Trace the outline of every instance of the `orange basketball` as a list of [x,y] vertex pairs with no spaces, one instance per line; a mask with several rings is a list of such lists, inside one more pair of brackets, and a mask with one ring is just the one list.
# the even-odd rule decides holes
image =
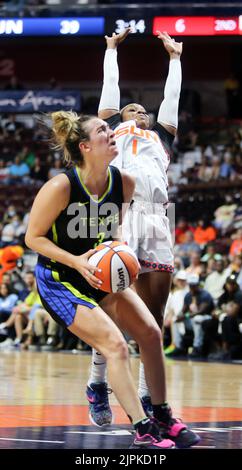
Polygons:
[[95,272],[95,276],[103,282],[100,289],[106,292],[113,293],[122,291],[131,285],[135,279],[139,271],[139,265],[137,257],[131,248],[123,242],[113,241],[108,241],[96,246],[96,252],[89,259],[89,263],[97,267],[103,271],[99,272]]

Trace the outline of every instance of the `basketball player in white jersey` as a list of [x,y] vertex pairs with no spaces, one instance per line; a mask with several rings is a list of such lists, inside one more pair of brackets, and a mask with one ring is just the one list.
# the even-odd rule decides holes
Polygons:
[[[159,109],[157,121],[150,131],[149,126],[149,117],[143,106],[133,103],[126,106],[120,111],[119,71],[117,61],[117,47],[128,35],[129,29],[118,35],[114,34],[110,37],[105,37],[107,45],[104,61],[104,79],[99,108],[99,117],[106,120],[115,132],[119,155],[111,164],[124,169],[136,178],[136,187],[134,197],[125,219],[123,234],[124,238],[133,249],[139,259],[142,269],[135,286],[136,290],[156,319],[161,328],[163,314],[170,289],[173,270],[173,252],[171,235],[166,211],[168,204],[168,184],[167,171],[169,163],[172,143],[177,130],[178,118],[178,108],[181,85],[181,67],[180,58],[182,51],[182,43],[175,42],[166,32],[158,32],[158,37],[162,42],[170,57],[169,70],[164,91],[164,98]],[[111,424],[112,420],[112,413],[108,401],[108,389],[105,380],[105,360],[97,351],[93,350],[92,369],[87,388],[87,397],[89,402],[90,418],[97,425]],[[172,417],[172,412],[166,401],[166,387],[165,368],[163,362],[163,399],[159,406],[158,419],[166,431],[164,435],[171,437],[179,447],[188,447],[198,442],[199,438],[182,423]],[[144,409],[147,415],[152,415],[154,410],[145,378],[144,367],[141,361],[139,377],[139,394]]]

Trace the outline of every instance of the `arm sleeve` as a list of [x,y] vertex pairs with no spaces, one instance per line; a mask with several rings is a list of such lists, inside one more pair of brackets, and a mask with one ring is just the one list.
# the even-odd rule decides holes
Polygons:
[[166,82],[164,92],[164,99],[161,104],[159,110],[157,119],[158,123],[165,124],[177,128],[178,124],[178,109],[182,78],[181,65],[180,59],[176,58],[170,60],[168,76]]
[[107,49],[105,53],[104,62],[104,77],[102,91],[99,106],[99,111],[107,109],[111,109],[119,111],[120,107],[120,101],[119,78],[119,72],[117,60],[117,49]]

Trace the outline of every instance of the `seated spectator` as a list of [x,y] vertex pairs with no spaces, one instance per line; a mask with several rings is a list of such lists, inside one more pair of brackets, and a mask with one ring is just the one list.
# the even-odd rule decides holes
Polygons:
[[18,156],[20,159],[20,161],[25,163],[30,169],[34,167],[36,157],[34,152],[30,148],[28,145],[25,145],[22,149]]
[[22,232],[23,234],[22,222],[20,217],[19,214],[17,214],[13,216],[11,221],[3,227],[2,231],[1,240],[1,245],[2,247],[15,244],[15,245],[18,244],[19,238],[21,234]]
[[[11,328],[14,324],[16,335],[14,342],[14,346],[19,346],[23,338],[23,333],[24,327],[27,327],[29,320],[29,315],[33,307],[37,305],[41,307],[41,302],[37,290],[36,281],[33,288],[30,293],[25,299],[25,300],[14,307],[11,314],[7,320],[2,325],[3,328]],[[1,345],[3,349],[5,346],[4,341]]]
[[194,232],[194,231],[193,227],[189,224],[185,218],[182,217],[178,220],[175,231],[176,244],[179,244],[184,243],[185,239],[185,235],[187,231],[189,231]]
[[226,230],[231,224],[233,222],[234,216],[237,206],[233,201],[232,197],[230,195],[226,195],[225,200],[225,204],[224,204],[216,209],[214,213],[215,217],[214,224],[215,227],[225,233]]
[[173,337],[176,348],[168,357],[175,357],[179,355],[184,355],[186,351],[183,344],[183,336],[180,331],[179,322],[184,322],[185,329],[191,331],[193,334],[193,349],[189,357],[192,358],[199,358],[203,356],[203,345],[204,333],[202,325],[205,320],[211,319],[211,315],[214,307],[212,296],[206,291],[199,286],[199,275],[193,274],[188,276],[187,280],[189,287],[189,291],[185,296],[182,310],[174,322],[173,327]]
[[17,303],[18,297],[15,292],[13,294],[8,284],[4,283],[3,282],[0,286],[0,335],[3,334],[7,334],[5,322],[10,316],[12,312],[12,310],[16,303]]
[[203,155],[201,163],[198,170],[197,175],[198,180],[202,182],[207,182],[211,181],[212,177],[212,167],[211,167],[209,159]]
[[63,172],[63,168],[61,159],[55,159],[54,162],[54,166],[51,168],[50,169],[48,173],[48,179],[50,179],[59,174]]
[[16,243],[15,238],[15,230],[14,226],[11,221],[10,223],[7,224],[3,226],[2,230],[0,243],[0,247],[4,247],[10,245],[12,245]]
[[47,172],[45,166],[41,165],[41,162],[39,157],[37,157],[36,156],[34,165],[31,169],[30,175],[32,180],[36,181],[40,181],[42,183],[46,181],[47,179]]
[[9,180],[9,169],[5,164],[5,163],[3,159],[0,159],[0,184],[7,184]]
[[49,314],[48,312],[41,307],[38,307],[35,312],[33,320],[33,329],[38,341],[38,345],[41,346],[41,350],[54,350],[58,343],[58,336],[59,326]]
[[235,175],[236,171],[233,167],[231,161],[231,155],[229,154],[224,154],[222,164],[221,162],[220,171],[219,177],[226,180],[232,179]]
[[237,299],[227,305],[227,309],[226,311],[227,315],[222,322],[222,359],[242,359],[242,291],[240,300]]
[[7,120],[4,124],[4,130],[8,136],[12,138],[14,135],[14,140],[18,142],[22,139],[21,138],[23,132],[25,128],[22,122],[17,121],[16,119],[16,115],[14,114],[10,114]]
[[194,252],[198,252],[200,255],[200,246],[196,243],[194,241],[194,236],[193,232],[189,231],[187,231],[184,236],[184,242],[180,244],[175,247],[175,253],[181,257],[186,268],[189,264],[189,259],[193,251]]
[[[242,328],[239,324],[242,324],[242,292],[239,288],[234,275],[230,275],[226,280],[224,292],[218,301],[218,308],[216,309],[217,319],[217,330],[221,335],[222,345],[218,352],[209,356],[213,359],[242,359],[242,338],[241,334]],[[213,339],[210,335],[210,341]]]
[[190,264],[186,269],[186,273],[189,274],[195,274],[199,276],[200,276],[202,270],[201,255],[195,251],[196,252],[192,252],[190,258]]
[[9,223],[12,221],[13,216],[15,216],[17,212],[15,206],[12,204],[8,206],[4,213],[3,220],[3,222],[4,224]]
[[232,237],[233,241],[231,245],[229,250],[229,254],[231,257],[235,255],[240,255],[238,254],[242,253],[242,229],[240,229],[236,231],[236,232]]
[[21,162],[20,158],[16,155],[14,162],[9,168],[9,182],[10,184],[21,183],[28,183],[29,181],[30,170],[27,164],[23,162]]
[[224,291],[224,286],[226,279],[228,276],[228,269],[224,269],[224,262],[222,259],[218,261],[215,261],[215,267],[216,265],[215,271],[208,275],[205,281],[204,285],[204,289],[211,294],[212,298],[216,304],[219,298],[223,293]]
[[23,276],[24,285],[22,289],[18,292],[18,296],[19,302],[24,302],[24,301],[28,296],[33,289],[34,289],[35,283],[35,276],[33,272],[31,271],[27,271]]
[[208,221],[204,219],[200,219],[196,228],[194,232],[194,241],[202,248],[209,242],[215,240],[216,238],[216,231]]
[[[173,331],[173,327],[174,323],[182,310],[184,304],[184,300],[185,296],[189,290],[187,284],[187,274],[183,269],[177,272],[174,278],[174,289],[170,294],[167,303],[165,311],[164,320],[164,327],[170,329],[171,337],[171,343],[164,351],[165,355],[169,356],[176,348],[175,343]],[[184,329],[183,325],[179,322],[178,327],[179,329],[179,326],[183,327],[181,334],[184,334]]]

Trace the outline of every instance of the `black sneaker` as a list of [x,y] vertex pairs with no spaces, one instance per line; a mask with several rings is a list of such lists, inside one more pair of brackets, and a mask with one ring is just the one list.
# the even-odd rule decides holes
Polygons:
[[196,444],[200,441],[200,437],[194,432],[187,427],[185,423],[184,423],[179,419],[173,417],[171,408],[168,405],[165,413],[167,413],[167,418],[166,416],[165,422],[159,422],[161,433],[164,438],[172,439],[174,442],[177,448],[187,448],[192,446]]

